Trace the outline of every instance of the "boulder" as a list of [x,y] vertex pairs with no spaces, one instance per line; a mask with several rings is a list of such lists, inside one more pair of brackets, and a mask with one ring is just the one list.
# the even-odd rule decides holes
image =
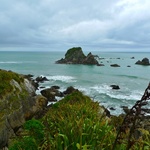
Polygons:
[[111,110],[117,110],[113,107],[108,108]]
[[121,88],[117,85],[111,85],[109,86],[113,88],[111,89],[113,89],[117,90]]
[[63,93],[58,90],[59,89],[56,89],[60,87],[52,86],[51,88],[43,89],[41,92],[42,95],[48,99],[48,101],[53,102],[53,101],[57,101],[55,97],[55,96],[62,97],[63,97]]
[[60,87],[55,85],[50,88],[59,89],[60,89]]
[[78,64],[93,65],[97,65],[98,63],[98,61],[94,58],[98,58],[96,57],[98,56],[92,55],[92,53],[89,53],[86,57],[84,54],[81,47],[74,47],[70,49],[66,52],[65,56],[66,57],[59,60],[55,62],[59,64]]
[[116,64],[112,64],[109,66],[114,67],[120,67],[120,65]]
[[46,77],[40,76],[35,79],[38,83],[40,82],[49,81]]
[[139,65],[143,65],[146,66],[150,65],[149,59],[147,58],[143,58],[142,61],[138,60],[135,64]]
[[78,90],[71,86],[67,88],[66,91],[63,92],[65,95],[70,94],[75,91]]
[[97,64],[97,66],[105,66],[105,65],[101,63],[102,64]]

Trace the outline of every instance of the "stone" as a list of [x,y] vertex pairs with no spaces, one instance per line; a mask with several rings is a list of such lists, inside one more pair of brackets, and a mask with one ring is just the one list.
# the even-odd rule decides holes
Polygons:
[[101,63],[102,64],[97,64],[97,66],[105,66],[105,65]]
[[35,79],[38,83],[40,82],[49,81],[46,77],[40,76]]
[[117,110],[113,107],[108,108],[111,110]]
[[69,87],[63,92],[65,95],[70,94],[76,90],[78,90],[71,86]]
[[117,85],[111,85],[109,86],[113,88],[111,89],[119,90],[121,88]]
[[114,67],[120,67],[120,65],[116,64],[112,64],[109,66]]
[[149,66],[150,64],[149,59],[147,58],[143,58],[142,61],[138,60],[135,64],[140,65]]
[[65,95],[56,88],[60,88],[59,87],[53,86],[51,88],[43,89],[41,92],[42,95],[48,99],[48,101],[53,102],[53,101],[57,101],[55,97],[58,96],[58,97],[62,97]]

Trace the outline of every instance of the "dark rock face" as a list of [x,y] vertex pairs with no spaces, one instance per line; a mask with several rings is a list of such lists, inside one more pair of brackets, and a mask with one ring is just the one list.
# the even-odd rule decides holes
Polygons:
[[120,67],[120,65],[116,64],[112,64],[109,66],[114,67]]
[[76,90],[78,90],[71,86],[67,88],[66,91],[63,92],[65,95],[70,94]]
[[135,64],[139,65],[143,65],[147,66],[150,65],[149,59],[147,58],[143,58],[142,61],[138,60]]
[[66,57],[59,60],[55,62],[59,64],[80,64],[93,65],[97,65],[98,63],[97,59],[96,61],[94,54],[93,56],[92,53],[89,53],[86,57],[84,54],[81,47],[75,47],[70,49],[66,52],[65,56]]
[[7,147],[9,139],[16,134],[17,130],[25,123],[25,121],[33,117],[36,113],[44,108],[47,104],[47,99],[43,97],[40,97],[36,96],[35,92],[36,88],[35,87],[30,80],[23,76],[16,73],[4,71],[0,71],[0,76],[4,76],[7,78],[2,82],[6,82],[4,83],[9,85],[7,86],[12,88],[5,93],[1,93],[0,102],[0,149]]
[[83,61],[83,64],[87,64],[92,65],[90,64],[95,65],[95,64],[98,65],[98,61],[95,59],[94,55],[92,55],[91,51]]
[[40,76],[35,79],[39,84],[39,82],[50,81],[45,77]]
[[52,102],[57,101],[55,98],[55,96],[62,97],[63,97],[63,93],[58,90],[59,87],[57,87],[53,86],[53,87],[45,89],[41,91],[41,94],[48,99],[48,101]]

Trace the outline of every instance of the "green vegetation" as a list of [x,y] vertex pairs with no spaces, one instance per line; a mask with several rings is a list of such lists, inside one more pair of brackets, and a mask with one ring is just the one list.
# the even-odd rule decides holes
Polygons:
[[19,77],[19,74],[15,73],[10,71],[0,70],[0,96],[7,94],[7,93],[12,91],[12,85],[10,83],[11,80],[13,79],[19,83],[23,81],[23,79],[20,75]]
[[69,49],[65,55],[65,59],[69,59],[81,57],[84,59],[86,56],[83,54],[82,49],[81,47],[74,47],[70,49]]
[[[112,150],[113,146],[117,133],[117,128],[119,127],[115,125],[123,119],[115,117],[111,119],[106,117],[103,112],[103,108],[97,102],[93,102],[90,98],[84,95],[80,91],[76,91],[71,94],[65,97],[65,98],[53,105],[42,119],[38,120],[33,119],[26,122],[24,126],[24,130],[17,139],[15,139],[9,148],[11,150],[38,150],[36,149],[43,150]],[[150,135],[148,131],[143,130],[142,132],[143,136],[137,139],[135,139],[131,149],[138,150],[148,150],[150,147],[149,143],[150,139]],[[116,143],[115,150],[127,150],[127,137],[129,133],[129,130],[127,130],[123,137],[122,143]]]

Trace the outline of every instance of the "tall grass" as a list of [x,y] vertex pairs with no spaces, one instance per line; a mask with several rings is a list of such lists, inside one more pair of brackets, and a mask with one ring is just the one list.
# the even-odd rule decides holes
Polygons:
[[[10,150],[30,150],[34,149],[45,150],[112,150],[115,139],[117,135],[117,128],[116,123],[121,124],[122,120],[124,120],[119,117],[115,117],[111,119],[105,116],[103,108],[97,102],[93,102],[90,98],[84,95],[80,91],[75,91],[57,103],[52,106],[44,117],[40,120],[36,120],[32,119],[32,120],[26,122],[24,126],[24,131],[14,143],[10,146]],[[149,146],[149,135],[150,135],[148,131],[143,130],[142,132],[145,136],[143,141],[143,138],[135,139],[133,144],[132,149],[139,150],[148,150]],[[125,150],[127,147],[128,141],[127,143],[129,132],[129,128],[124,135],[121,143],[116,143],[115,150]]]

